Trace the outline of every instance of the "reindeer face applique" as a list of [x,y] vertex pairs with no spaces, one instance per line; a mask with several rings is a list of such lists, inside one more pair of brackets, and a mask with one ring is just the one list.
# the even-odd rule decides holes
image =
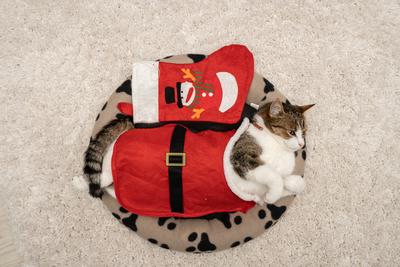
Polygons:
[[[181,68],[183,82],[176,82],[176,89],[169,86],[165,88],[165,100],[167,104],[175,103],[175,98],[174,93],[176,90],[176,103],[179,109],[185,107],[191,109],[193,113],[191,116],[191,119],[199,119],[201,115],[205,110],[202,106],[202,102],[207,101],[206,98],[210,98],[214,96],[214,90],[212,84],[208,83],[204,83],[202,80],[202,75],[201,71],[192,71],[188,68]],[[206,106],[203,102],[203,106]]]

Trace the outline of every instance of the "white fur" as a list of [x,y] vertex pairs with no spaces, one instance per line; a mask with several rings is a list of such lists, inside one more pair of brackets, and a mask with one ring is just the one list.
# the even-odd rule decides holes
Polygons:
[[158,86],[159,72],[158,67],[159,63],[152,61],[143,61],[141,62],[137,62],[133,64],[133,68],[131,84],[132,90],[132,102],[134,109],[135,114],[134,119],[135,123],[143,122],[144,123],[159,122],[158,105]]
[[77,188],[80,191],[88,191],[88,184],[86,180],[85,180],[83,176],[74,176],[72,179],[72,183],[76,189]]
[[[260,116],[256,115],[254,119],[262,128],[262,130],[249,123],[246,118],[241,126],[229,142],[224,154],[224,170],[228,185],[235,194],[244,200],[251,200],[261,204],[265,202],[269,203],[273,203],[284,196],[300,193],[304,190],[305,186],[304,180],[299,175],[291,175],[295,165],[295,159],[294,152],[304,145],[304,140],[301,131],[294,137],[287,140],[271,133],[265,126]],[[245,131],[255,138],[256,142],[260,145],[263,151],[260,158],[266,163],[248,172],[246,176],[247,180],[242,178],[234,171],[230,160],[230,156],[234,145],[240,137]]]
[[249,125],[249,121],[246,117],[236,132],[231,138],[228,143],[225,149],[223,158],[224,166],[224,172],[227,183],[233,193],[237,195],[240,198],[247,201],[254,201],[258,203],[262,202],[260,195],[266,192],[267,188],[264,188],[256,183],[255,182],[246,180],[240,177],[234,170],[230,159],[234,144],[235,144],[243,133],[248,129]]

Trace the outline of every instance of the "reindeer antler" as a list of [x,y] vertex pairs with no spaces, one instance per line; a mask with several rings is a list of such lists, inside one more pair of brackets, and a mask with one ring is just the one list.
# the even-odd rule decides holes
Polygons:
[[201,115],[201,114],[206,110],[202,108],[198,109],[194,109],[192,110],[194,114],[190,117],[193,119],[199,119]]
[[194,83],[196,80],[196,79],[192,73],[191,73],[190,69],[186,69],[182,68],[181,70],[184,74],[183,78],[191,79]]

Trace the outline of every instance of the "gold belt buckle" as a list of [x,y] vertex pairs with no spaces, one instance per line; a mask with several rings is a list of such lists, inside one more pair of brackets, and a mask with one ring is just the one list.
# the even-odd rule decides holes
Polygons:
[[[166,155],[166,166],[177,166],[182,167],[186,165],[186,154],[181,152],[167,152]],[[171,162],[170,157],[181,157],[181,162],[175,163],[177,162]]]

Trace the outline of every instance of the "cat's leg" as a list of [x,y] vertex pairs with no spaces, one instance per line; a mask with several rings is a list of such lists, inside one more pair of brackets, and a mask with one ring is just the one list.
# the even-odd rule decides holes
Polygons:
[[264,185],[268,186],[269,189],[264,198],[265,202],[269,203],[273,203],[277,201],[282,196],[284,184],[283,186],[283,180],[281,176],[266,165],[262,165],[253,170],[249,171],[248,175],[245,176],[249,179]]
[[266,186],[259,183],[248,180],[242,179],[242,178],[236,183],[237,185],[239,190],[244,193],[244,194],[253,196],[253,201],[260,205],[264,204],[264,197],[267,190]]
[[303,178],[301,176],[297,175],[290,175],[284,178],[284,186],[287,190],[297,194],[303,192],[305,188],[305,182]]

